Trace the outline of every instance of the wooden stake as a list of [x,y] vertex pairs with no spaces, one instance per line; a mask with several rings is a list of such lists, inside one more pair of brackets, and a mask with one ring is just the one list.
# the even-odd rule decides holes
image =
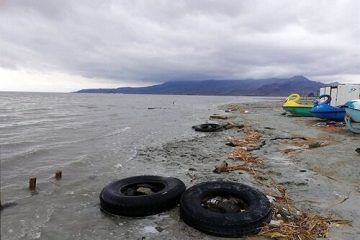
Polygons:
[[32,191],[36,189],[36,178],[34,177],[32,178],[30,178],[29,181],[29,190],[33,190]]
[[55,179],[58,180],[62,178],[62,171],[57,171],[55,174]]

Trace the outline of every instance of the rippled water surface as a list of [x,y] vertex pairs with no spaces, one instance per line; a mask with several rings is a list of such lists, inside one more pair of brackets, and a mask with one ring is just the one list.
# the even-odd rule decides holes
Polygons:
[[[146,95],[94,94],[8,93],[0,91],[0,149],[1,171],[1,199],[3,204],[15,202],[15,206],[8,207],[1,212],[1,239],[137,239],[150,234],[154,231],[150,223],[168,215],[163,215],[141,219],[115,218],[104,215],[99,209],[99,193],[104,186],[111,181],[119,178],[148,173],[153,174],[167,175],[160,166],[140,164],[132,160],[138,150],[150,146],[159,146],[170,141],[189,139],[199,134],[193,132],[190,126],[207,121],[209,115],[218,112],[217,106],[224,103],[254,101],[251,97],[166,96]],[[33,176],[37,178],[37,191],[32,193],[27,190],[28,179]],[[54,171],[63,171],[63,178],[58,181],[53,180]],[[174,221],[174,218],[168,217],[168,221]]]

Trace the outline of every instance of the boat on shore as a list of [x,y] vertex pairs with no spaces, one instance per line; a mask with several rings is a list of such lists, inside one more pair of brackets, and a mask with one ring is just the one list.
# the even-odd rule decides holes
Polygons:
[[[336,107],[330,105],[331,100],[331,96],[327,94],[324,94],[319,97],[315,102],[313,107],[311,110],[312,115],[315,117],[322,119],[333,121],[337,121],[339,122],[344,121],[345,114],[345,110],[346,106],[342,106]],[[323,102],[320,102],[321,99],[325,98],[327,99]]]
[[346,113],[345,118],[346,127],[351,131],[354,133],[356,133],[360,134],[360,130],[360,124],[357,124],[359,127],[355,127],[353,124],[354,122],[356,123],[360,123],[360,103],[360,99],[356,99],[358,100],[353,100],[348,102],[345,104],[347,108],[345,109]]
[[312,104],[301,104],[300,101],[301,98],[299,94],[295,93],[291,94],[287,97],[282,106],[284,110],[294,116],[307,117],[312,117],[311,110],[313,106]]

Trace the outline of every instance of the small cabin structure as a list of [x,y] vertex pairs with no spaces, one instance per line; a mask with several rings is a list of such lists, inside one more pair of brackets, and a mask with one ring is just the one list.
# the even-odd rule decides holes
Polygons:
[[344,104],[348,101],[356,99],[360,99],[360,84],[338,84],[340,85],[333,86],[329,86],[321,88],[320,89],[320,95],[326,94],[330,95],[332,100],[331,101],[330,105],[333,106],[339,106]]

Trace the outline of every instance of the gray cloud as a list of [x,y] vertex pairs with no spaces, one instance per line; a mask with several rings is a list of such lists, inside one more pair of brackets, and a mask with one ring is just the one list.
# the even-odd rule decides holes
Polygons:
[[63,0],[9,0],[0,5],[0,67],[13,69],[24,68],[40,71],[55,71],[79,75],[89,78],[110,79],[133,82],[161,82],[169,80],[198,79],[234,79],[272,77],[285,77],[302,74],[311,78],[327,81],[337,80],[346,80],[346,76],[358,76],[360,81],[360,47],[358,43],[360,36],[360,2],[356,0],[342,1],[293,1],[289,0],[275,1],[222,1],[208,0],[186,1],[154,0],[150,1],[92,0],[83,1]]

